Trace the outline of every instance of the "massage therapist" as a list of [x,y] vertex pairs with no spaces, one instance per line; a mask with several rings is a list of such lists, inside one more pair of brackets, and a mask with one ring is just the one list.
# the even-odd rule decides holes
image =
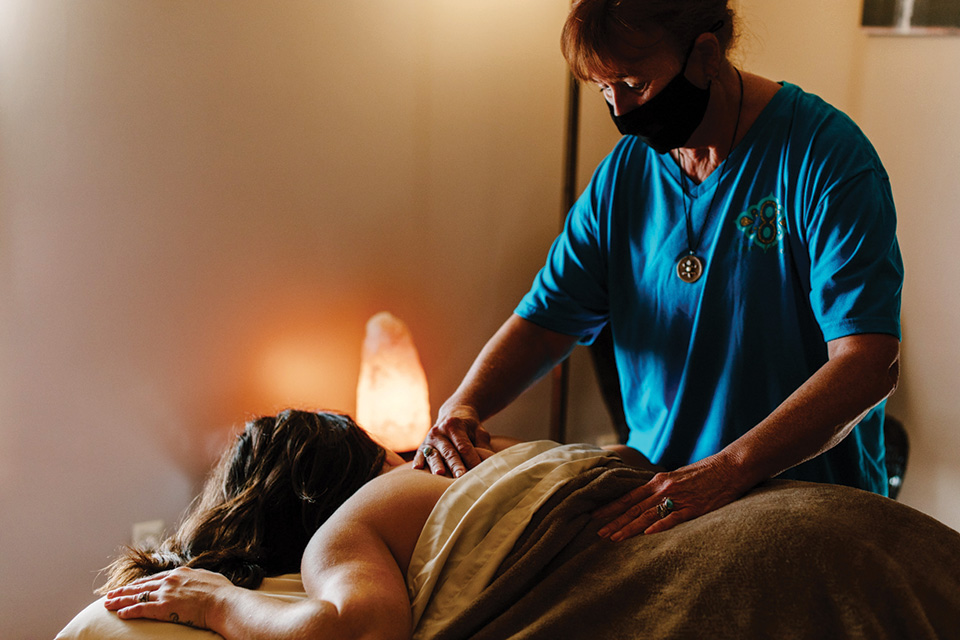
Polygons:
[[562,32],[562,51],[576,77],[599,90],[622,137],[576,203],[529,292],[479,355],[455,393],[444,403],[414,462],[418,466],[456,475],[480,462],[474,447],[489,442],[482,424],[568,355],[576,344],[589,344],[606,324],[610,325],[629,432],[627,444],[667,470],[597,514],[610,521],[599,533],[612,539],[664,530],[733,502],[758,483],[775,476],[849,485],[886,494],[883,434],[884,402],[897,386],[903,268],[895,232],[895,211],[887,175],[869,140],[845,114],[793,84],[776,82],[739,69],[728,58],[738,24],[726,0],[581,0],[573,5]]

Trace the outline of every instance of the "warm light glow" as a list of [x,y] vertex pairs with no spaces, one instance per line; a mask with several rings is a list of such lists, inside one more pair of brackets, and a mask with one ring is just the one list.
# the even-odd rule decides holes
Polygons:
[[268,415],[290,407],[311,410],[336,410],[352,413],[355,396],[356,346],[350,347],[349,340],[333,340],[313,329],[313,335],[304,330],[275,331],[254,354],[255,359],[249,367],[251,374],[249,391],[242,397],[242,411],[258,415]]
[[366,327],[357,392],[357,422],[385,446],[396,451],[412,451],[419,445],[430,426],[430,412],[427,382],[411,334],[404,323],[386,311],[371,317]]

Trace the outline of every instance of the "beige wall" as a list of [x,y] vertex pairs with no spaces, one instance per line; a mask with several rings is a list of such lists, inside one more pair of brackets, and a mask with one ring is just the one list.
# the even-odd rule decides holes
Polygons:
[[914,461],[904,491],[904,501],[960,529],[960,428],[960,397],[954,384],[960,370],[960,341],[956,336],[960,320],[960,264],[955,242],[960,236],[960,218],[956,204],[960,201],[960,123],[955,105],[960,104],[960,74],[950,70],[960,63],[960,39],[872,39],[867,42],[861,67],[863,94],[859,118],[872,132],[890,173],[900,213],[899,236],[907,270],[902,317],[904,332],[903,361],[904,383],[891,405],[891,412],[903,418],[913,435]]
[[[0,636],[8,640],[50,637],[89,599],[99,570],[129,537],[132,523],[159,517],[173,524],[230,428],[250,414],[290,404],[353,410],[363,325],[373,313],[389,309],[410,325],[431,383],[434,408],[452,391],[481,345],[511,310],[535,272],[558,225],[565,70],[556,45],[566,5],[546,0],[374,0],[369,2],[224,0],[0,0],[0,410]],[[544,388],[533,391],[499,421],[503,429],[530,439],[547,435]]]
[[[419,343],[435,406],[452,391],[474,355],[526,288],[558,226],[565,71],[555,45],[566,3],[543,0],[375,0],[371,2],[220,0],[0,0],[0,514],[0,636],[13,640],[49,637],[90,599],[97,571],[129,536],[132,523],[157,517],[174,522],[214,452],[244,415],[294,404],[351,410],[364,321],[385,308],[406,319]],[[960,234],[952,205],[960,196],[960,127],[951,108],[960,98],[960,77],[948,70],[960,57],[960,39],[869,39],[856,29],[860,0],[739,0],[748,28],[741,55],[745,68],[799,84],[848,111],[873,139],[890,172],[901,216],[900,238],[907,267],[903,384],[891,407],[910,427],[914,448],[903,500],[959,529],[958,467],[960,402],[951,386],[960,349],[949,331],[960,324],[959,263],[947,242]],[[587,440],[607,433],[584,354],[576,353],[570,437]],[[546,435],[547,392],[541,385],[495,422],[494,428],[527,438]],[[615,138],[599,99],[589,90],[585,96],[583,178]]]

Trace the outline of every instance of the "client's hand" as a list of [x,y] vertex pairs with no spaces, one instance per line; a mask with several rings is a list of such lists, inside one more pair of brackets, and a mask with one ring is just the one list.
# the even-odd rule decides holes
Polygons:
[[749,487],[739,488],[732,480],[732,474],[722,469],[710,457],[696,463],[668,472],[658,473],[644,485],[627,493],[616,501],[593,512],[593,518],[610,521],[597,532],[602,537],[617,541],[631,537],[639,533],[650,534],[667,530],[678,524],[698,517],[732,502],[744,494]]
[[479,464],[485,456],[478,450],[492,450],[490,435],[481,425],[476,411],[469,406],[457,406],[447,410],[441,408],[437,422],[429,431],[414,457],[413,466],[418,469],[428,468],[433,474],[444,475],[449,470],[454,477],[460,477],[469,469]]
[[107,593],[105,607],[118,615],[121,619],[147,618],[199,628],[209,628],[207,623],[209,611],[216,604],[219,591],[235,588],[227,578],[218,573],[187,568],[178,568],[142,578]]

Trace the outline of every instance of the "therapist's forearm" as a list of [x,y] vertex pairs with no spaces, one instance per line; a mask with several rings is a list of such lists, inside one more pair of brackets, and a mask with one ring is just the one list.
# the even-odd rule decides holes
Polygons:
[[895,390],[898,377],[899,345],[895,338],[888,336],[856,336],[831,344],[831,358],[814,375],[764,420],[716,455],[716,462],[736,471],[734,476],[745,489],[827,451],[845,438],[866,414]]
[[460,407],[469,407],[475,410],[481,422],[495,415],[567,356],[578,342],[578,338],[547,330],[514,314],[500,328],[483,348],[456,391],[440,408],[440,415]]

